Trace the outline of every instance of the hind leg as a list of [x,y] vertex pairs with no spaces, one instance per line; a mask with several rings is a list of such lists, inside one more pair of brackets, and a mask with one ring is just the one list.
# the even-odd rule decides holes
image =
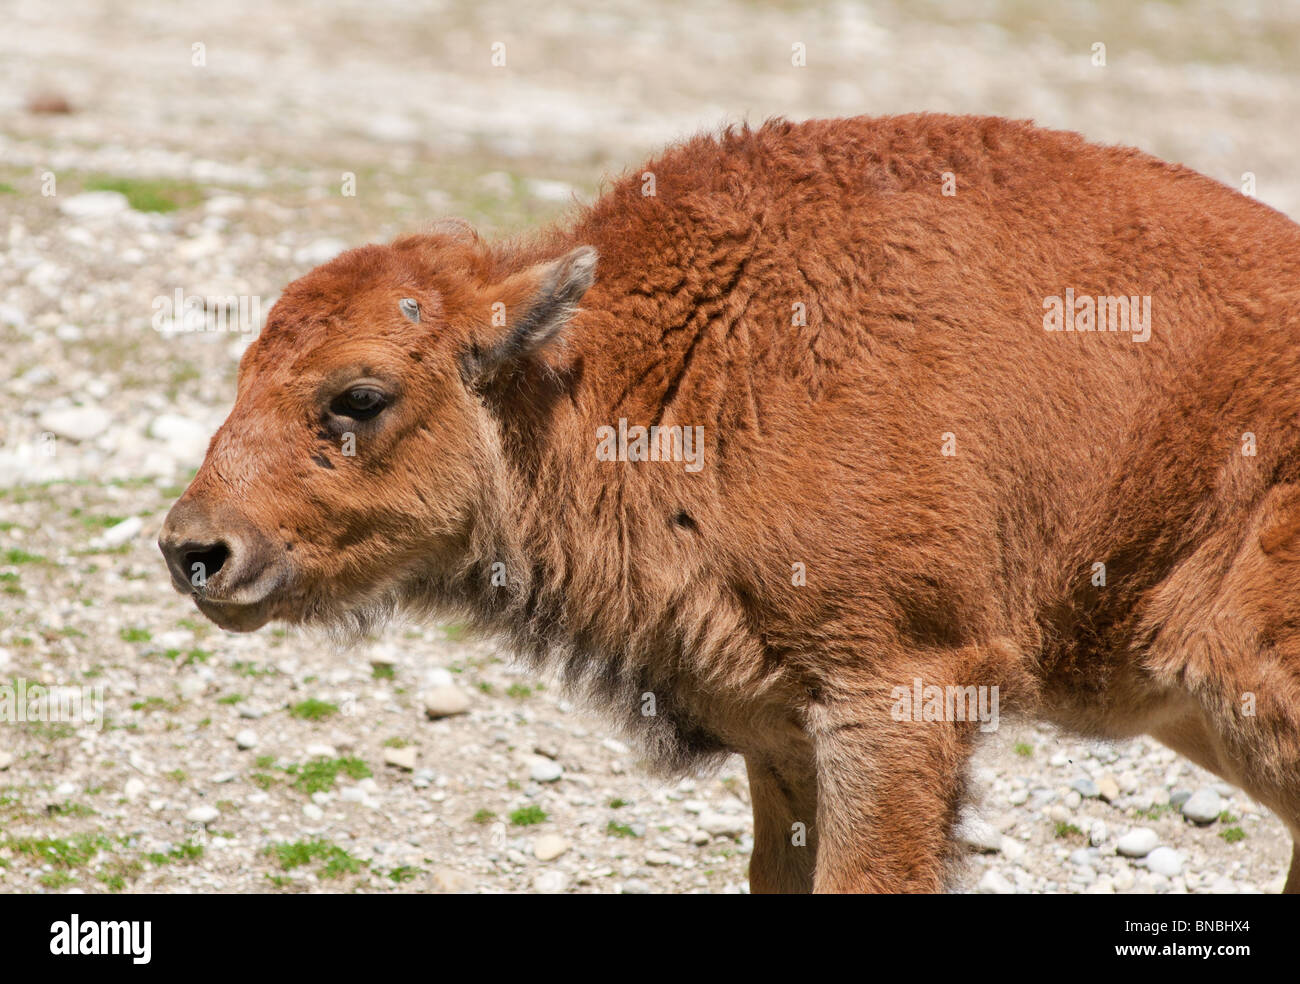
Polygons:
[[1300,894],[1300,840],[1294,840],[1293,844],[1291,865],[1287,879],[1283,890],[1284,894]]
[[[1188,560],[1162,587],[1150,607],[1150,620],[1159,624],[1143,667],[1167,694],[1166,711],[1149,730],[1156,738],[1239,787],[1274,811],[1300,842],[1300,615],[1300,487],[1280,486],[1271,490],[1256,510],[1244,535],[1225,530],[1222,539]],[[1286,892],[1300,892],[1300,848],[1294,846]],[[1232,558],[1224,572],[1223,556]]]

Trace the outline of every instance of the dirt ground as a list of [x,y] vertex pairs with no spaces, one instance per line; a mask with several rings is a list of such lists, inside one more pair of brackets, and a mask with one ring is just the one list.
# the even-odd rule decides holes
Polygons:
[[[250,332],[160,332],[155,299],[183,295],[252,297],[265,313],[283,284],[349,246],[392,237],[446,215],[464,216],[493,236],[549,222],[667,142],[732,121],[936,110],[1015,116],[1142,148],[1240,188],[1250,173],[1258,198],[1300,217],[1295,128],[1300,77],[1300,4],[1092,2],[679,3],[325,2],[124,3],[77,1],[7,3],[0,38],[0,333],[5,359],[0,411],[0,713],[4,687],[82,687],[103,720],[0,720],[0,891],[744,892],[751,837],[743,763],[733,759],[717,775],[671,786],[647,777],[600,721],[456,626],[402,626],[347,652],[295,630],[235,637],[208,624],[170,588],[153,538],[233,399],[235,365]],[[972,850],[960,889],[985,892],[1244,892],[1280,890],[1291,846],[1279,822],[1251,800],[1149,741],[1096,745],[1008,721],[981,751],[974,772],[979,799],[962,831]],[[425,703],[452,687],[467,710],[432,719]],[[1160,846],[1131,858],[1117,848],[1138,827]]]

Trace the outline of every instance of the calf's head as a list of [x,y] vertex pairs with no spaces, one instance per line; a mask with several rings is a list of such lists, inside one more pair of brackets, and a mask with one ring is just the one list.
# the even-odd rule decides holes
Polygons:
[[432,234],[349,251],[290,285],[270,312],[265,328],[240,360],[235,406],[212,439],[200,470],[167,517],[158,540],[177,590],[193,597],[200,611],[225,629],[251,632],[273,619],[339,625],[400,604],[404,592],[440,565],[454,565],[470,540],[479,504],[500,466],[499,436],[487,395],[540,363],[594,279],[596,252],[583,246],[548,260],[543,253],[528,261],[486,248],[464,225],[451,224]]

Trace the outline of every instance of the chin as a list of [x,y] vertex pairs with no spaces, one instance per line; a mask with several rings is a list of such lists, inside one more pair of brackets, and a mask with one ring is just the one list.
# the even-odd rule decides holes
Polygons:
[[245,604],[221,603],[203,600],[196,600],[196,604],[201,613],[220,627],[228,631],[246,633],[255,631],[263,626],[273,618],[273,608],[265,603]]

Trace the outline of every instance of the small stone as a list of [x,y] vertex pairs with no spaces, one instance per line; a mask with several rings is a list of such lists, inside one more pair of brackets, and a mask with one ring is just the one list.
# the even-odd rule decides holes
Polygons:
[[1022,805],[1028,801],[1030,794],[1027,787],[1019,787],[1011,792],[1007,798],[1009,804],[1013,806],[1018,806]]
[[744,820],[741,816],[709,812],[701,815],[699,819],[699,827],[713,836],[720,836],[737,837],[744,833],[746,828]]
[[89,191],[68,197],[61,202],[59,207],[62,214],[75,218],[95,218],[108,216],[127,211],[130,207],[129,202],[125,195],[116,191]]
[[1209,887],[1209,892],[1213,894],[1238,894],[1238,887],[1232,880],[1226,876],[1219,876]]
[[1015,893],[1015,888],[1009,881],[995,870],[990,869],[986,871],[979,881],[976,887],[976,894],[989,894],[1006,895]]
[[559,764],[549,759],[538,756],[534,759],[530,768],[530,778],[537,782],[555,782],[563,776],[564,770]]
[[1159,839],[1155,831],[1148,828],[1135,828],[1120,838],[1116,845],[1117,852],[1124,856],[1135,858],[1143,858],[1157,846]]
[[431,876],[430,881],[435,892],[448,893],[462,893],[468,890],[469,879],[463,874],[451,869],[442,868],[434,871]]
[[98,545],[107,548],[119,547],[138,536],[143,527],[143,520],[138,516],[132,516],[113,526],[104,531],[97,539]]
[[568,876],[562,870],[549,870],[534,877],[533,886],[536,891],[543,894],[556,894],[565,892],[569,884]]
[[1113,802],[1119,797],[1120,793],[1119,786],[1113,775],[1108,773],[1100,777],[1097,781],[1097,796],[1104,801],[1108,802]]
[[647,865],[659,867],[681,867],[683,863],[681,859],[671,853],[660,851],[648,851],[645,856],[645,861]]
[[66,799],[76,794],[79,790],[77,784],[68,781],[58,784],[53,791],[56,797],[62,799]]
[[265,710],[257,706],[241,702],[238,708],[239,717],[246,719],[256,720],[262,718],[265,714]]
[[240,749],[247,750],[254,748],[258,743],[259,739],[257,734],[252,729],[245,729],[238,732],[235,737],[236,744]]
[[12,765],[14,758],[12,754],[7,752],[0,752],[0,771],[7,770]]
[[1179,809],[1192,797],[1192,790],[1181,789],[1174,789],[1169,795],[1168,802],[1174,807]]
[[306,818],[313,821],[321,821],[324,817],[324,812],[321,807],[313,803],[308,803],[303,805],[303,813]]
[[188,463],[201,461],[206,451],[211,435],[210,428],[199,422],[175,413],[163,413],[152,419],[148,429],[148,435],[156,440],[165,442],[172,453],[178,458]]
[[622,885],[621,894],[642,895],[647,895],[652,893],[651,886],[645,881],[638,879],[630,879]]
[[1079,791],[1072,789],[1067,792],[1064,798],[1063,802],[1066,808],[1070,810],[1074,810],[1078,809],[1082,801],[1082,796]]
[[1095,849],[1089,848],[1078,848],[1070,853],[1069,858],[1071,863],[1081,867],[1093,867],[1099,862],[1100,858],[1099,852]]
[[454,686],[455,678],[449,670],[441,667],[430,667],[424,673],[424,687],[432,689]]
[[325,743],[313,743],[306,746],[305,753],[308,758],[317,758],[334,759],[338,757],[338,749],[333,745]]
[[1091,825],[1089,829],[1089,841],[1092,846],[1098,847],[1105,842],[1108,834],[1108,829],[1105,823],[1100,820],[1096,820]]
[[1134,886],[1136,880],[1131,868],[1125,867],[1113,875],[1113,881],[1115,889],[1120,892],[1127,891]]
[[433,688],[426,692],[423,699],[425,711],[429,718],[436,719],[468,713],[470,702],[467,694],[458,687],[453,685]]
[[1009,860],[1013,862],[1017,862],[1023,859],[1026,852],[1026,848],[1022,843],[1011,837],[1007,836],[1001,837],[1000,849],[1001,853]]
[[1085,894],[1102,895],[1106,895],[1115,894],[1115,885],[1110,876],[1103,875],[1085,889]]
[[1179,852],[1169,847],[1162,846],[1154,849],[1146,857],[1147,868],[1151,871],[1172,878],[1182,871],[1183,857]]
[[384,748],[384,759],[386,764],[408,771],[415,771],[417,756],[417,750],[413,745],[401,748]]
[[51,432],[58,437],[78,442],[84,442],[92,440],[100,435],[108,428],[111,417],[97,406],[90,405],[86,406],[49,410],[38,417],[38,426],[43,430]]
[[1097,798],[1101,795],[1099,785],[1090,778],[1085,776],[1075,779],[1071,784],[1071,789],[1075,791],[1083,798]]
[[1211,787],[1203,787],[1195,792],[1182,804],[1181,811],[1184,817],[1200,825],[1207,825],[1213,823],[1224,810],[1223,801],[1218,791]]
[[220,815],[220,811],[211,806],[203,805],[192,809],[187,813],[185,819],[190,822],[194,823],[207,824],[217,819]]
[[557,859],[570,849],[570,844],[566,839],[558,835],[544,835],[535,841],[533,851],[535,857],[540,861],[547,862]]
[[130,802],[134,802],[145,792],[146,788],[145,783],[137,777],[132,777],[125,782],[123,792],[124,797]]

